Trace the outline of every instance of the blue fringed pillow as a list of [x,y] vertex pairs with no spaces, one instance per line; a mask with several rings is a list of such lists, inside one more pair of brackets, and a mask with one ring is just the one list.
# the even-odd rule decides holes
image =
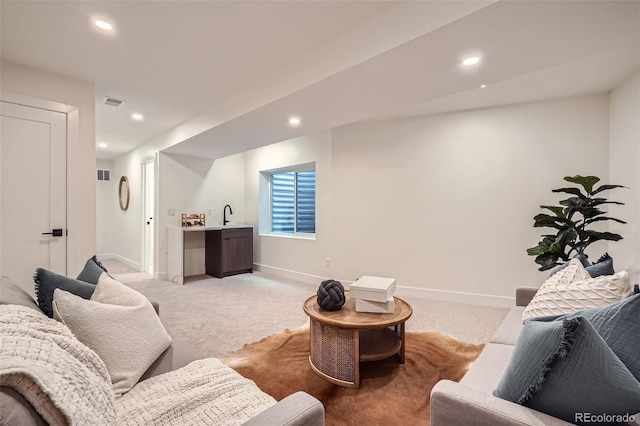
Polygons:
[[35,290],[38,305],[44,314],[52,318],[53,316],[53,310],[52,305],[54,292],[56,288],[62,289],[85,299],[90,299],[96,287],[96,285],[61,275],[43,268],[37,268],[33,277],[35,284]]
[[[586,256],[582,253],[577,253],[572,259],[576,259],[579,260],[583,267],[587,268],[591,265]],[[555,267],[549,271],[549,277],[550,277],[561,270],[562,270],[569,266],[571,259],[570,260],[562,264]]]
[[76,278],[78,280],[83,281],[88,283],[97,284],[100,276],[103,273],[108,273],[107,269],[103,266],[101,262],[97,260],[96,255],[87,260],[81,272]]
[[498,397],[526,406],[572,423],[583,423],[580,413],[619,415],[640,412],[640,383],[600,336],[586,318],[578,316],[560,321],[528,321],[520,334],[508,366],[494,393]]
[[613,260],[609,254],[606,253],[598,259],[595,263],[584,267],[592,278],[605,275],[604,276],[616,274],[615,273],[613,265]]
[[54,291],[57,287],[70,292],[85,299],[89,299],[92,295],[96,285],[100,277],[103,273],[107,273],[107,269],[98,261],[95,255],[87,260],[82,270],[76,279],[70,278],[56,273],[43,268],[38,268],[34,274],[35,290],[39,307],[48,317],[53,317],[53,313],[52,304]]
[[636,294],[619,301],[605,306],[591,308],[566,315],[535,318],[530,321],[543,322],[560,322],[566,319],[571,319],[582,317],[588,320],[593,327],[615,354],[627,367],[632,374],[640,381],[640,345],[640,294]]

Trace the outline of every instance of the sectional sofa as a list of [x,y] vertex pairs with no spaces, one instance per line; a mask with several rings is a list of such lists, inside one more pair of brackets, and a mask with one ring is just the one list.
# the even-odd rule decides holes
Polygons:
[[[520,334],[523,329],[523,312],[539,289],[531,287],[516,289],[516,306],[510,309],[504,320],[482,352],[459,383],[443,380],[435,385],[431,393],[431,426],[482,425],[536,425],[545,426],[574,424],[525,406],[494,396],[494,391],[499,385],[508,367]],[[640,262],[636,262],[627,269],[631,284],[640,283]],[[627,417],[628,423],[640,426],[640,411]],[[557,404],[563,404],[563,396],[556,396]],[[640,333],[640,323],[636,322],[637,328],[634,333]],[[619,389],[619,394],[627,393],[623,389]],[[640,300],[640,295],[636,295],[631,296]],[[640,316],[640,311],[635,316]]]
[[[38,412],[24,395],[16,391],[15,386],[9,385],[11,376],[21,364],[20,354],[10,350],[15,333],[15,329],[21,327],[14,320],[17,313],[29,319],[38,321],[47,328],[60,327],[59,323],[44,314],[31,296],[9,280],[3,277],[0,289],[0,329],[3,341],[0,350],[0,425],[45,425],[42,412]],[[239,416],[224,424],[269,425],[324,426],[324,408],[318,400],[303,392],[297,392],[278,402],[269,402],[270,396],[263,394],[250,380],[243,378],[226,366],[220,366],[223,377],[233,377],[243,383],[241,388],[225,389],[224,384],[218,387],[221,391],[221,398],[227,398],[219,406],[225,409],[233,410],[233,400],[242,397],[243,389],[255,388],[251,397],[259,399],[266,409],[249,419]],[[126,405],[130,407],[141,402],[132,397],[139,388],[153,379],[179,370],[197,360],[202,360],[202,356],[178,336],[173,335],[169,346],[148,369],[133,388],[119,398],[130,397]],[[186,411],[197,411],[199,402],[191,400],[186,402],[191,407],[181,407]],[[119,418],[111,423],[96,417],[94,424],[120,424]],[[75,373],[67,371],[61,374],[60,380],[69,380],[69,375]],[[166,388],[172,388],[175,384],[169,383]],[[74,424],[90,424],[81,421]],[[172,424],[168,420],[162,424]],[[107,385],[111,391],[111,382]]]

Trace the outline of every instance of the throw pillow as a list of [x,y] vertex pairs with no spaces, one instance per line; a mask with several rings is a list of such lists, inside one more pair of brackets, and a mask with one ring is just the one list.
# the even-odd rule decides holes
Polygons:
[[[577,253],[572,259],[576,259],[580,261],[581,263],[585,268],[591,265],[586,256],[584,253]],[[549,271],[549,276],[551,276],[557,272],[567,267],[571,260],[570,258],[570,260],[562,264],[555,267]]]
[[581,412],[597,415],[621,416],[640,412],[640,383],[607,345],[586,318],[579,317],[550,322],[529,321],[525,324],[516,344],[512,357],[502,378],[494,392],[495,396],[526,406],[572,423],[582,423]]
[[606,253],[598,259],[594,264],[584,267],[591,277],[596,277],[604,275],[612,275],[615,273],[613,265],[613,259]]
[[527,319],[576,312],[589,308],[608,305],[628,297],[633,292],[626,271],[622,271],[614,275],[608,276],[602,276],[576,281],[561,286],[544,288],[537,300],[536,295],[532,301],[532,308],[522,316],[527,315]]
[[101,274],[107,272],[106,268],[97,260],[96,256],[94,256],[87,260],[82,270],[76,279],[82,281],[89,283],[96,284],[98,281]]
[[55,291],[53,306],[55,318],[65,324],[80,341],[95,351],[106,364],[116,395],[120,395],[130,390],[151,365],[171,344],[171,340],[150,302],[140,293],[114,280],[106,274],[102,274],[99,280],[91,300],[86,300],[71,293],[59,290]]
[[89,299],[92,295],[96,287],[96,285],[61,275],[43,268],[37,268],[33,277],[35,284],[35,291],[39,308],[49,317],[53,317],[52,303],[54,295],[54,290],[58,288],[67,291],[85,299]]
[[566,319],[572,319],[578,317],[586,318],[611,349],[635,377],[640,380],[640,344],[640,295],[636,294],[610,305],[586,309],[582,311],[567,315],[534,319],[535,322],[547,322],[551,321],[560,322]]
[[525,309],[522,316],[522,321],[539,316],[544,316],[561,314],[569,312],[557,307],[556,298],[557,289],[567,285],[574,281],[586,279],[590,277],[578,259],[571,259],[568,266],[554,274],[545,281]]

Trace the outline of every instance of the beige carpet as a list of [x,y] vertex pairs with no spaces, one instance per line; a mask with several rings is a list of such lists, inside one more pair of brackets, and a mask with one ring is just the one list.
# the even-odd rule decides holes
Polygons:
[[395,357],[380,361],[363,363],[361,370],[361,387],[356,389],[337,386],[319,377],[309,366],[309,328],[287,330],[246,346],[240,350],[220,357],[226,363],[244,376],[250,378],[265,392],[279,400],[292,393],[301,390],[311,394],[322,402],[325,408],[327,426],[338,425],[350,426],[371,425],[428,425],[430,418],[429,396],[432,387],[441,379],[459,380],[479,354],[483,345],[468,344],[436,332],[410,332],[406,334],[405,364],[399,364]]
[[[183,286],[170,282],[150,279],[148,274],[141,274],[114,260],[103,260],[104,264],[116,278],[141,292],[160,304],[160,317],[170,332],[181,335],[205,356],[215,356],[241,348],[244,344],[255,341],[288,328],[296,328],[307,322],[307,318],[302,309],[303,302],[317,291],[317,286],[277,277],[258,272],[233,276],[220,279],[207,276],[193,277]],[[413,307],[413,316],[406,322],[407,331],[437,331],[470,343],[484,343],[488,341],[507,313],[507,309],[436,301],[418,298],[405,298]]]

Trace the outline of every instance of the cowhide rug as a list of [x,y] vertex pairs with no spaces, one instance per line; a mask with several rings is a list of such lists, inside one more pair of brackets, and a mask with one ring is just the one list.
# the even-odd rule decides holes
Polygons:
[[459,381],[479,354],[484,345],[469,344],[436,332],[406,332],[405,364],[399,364],[395,357],[385,360],[361,364],[361,387],[357,389],[346,388],[329,383],[313,372],[309,365],[309,331],[307,326],[292,330],[286,330],[245,346],[239,350],[219,357],[224,362],[244,376],[251,379],[265,392],[279,400],[299,390],[305,391],[324,403],[326,415],[326,425],[428,425],[430,418],[429,396],[432,388],[440,379]]

